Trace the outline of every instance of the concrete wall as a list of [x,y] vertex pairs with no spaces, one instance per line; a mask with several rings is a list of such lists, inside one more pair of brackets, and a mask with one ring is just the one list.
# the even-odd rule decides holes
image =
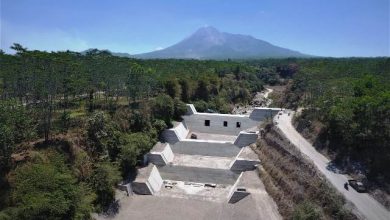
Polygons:
[[189,131],[188,130],[183,123],[179,123],[176,127],[169,129],[167,129],[162,132],[162,136],[161,136],[164,141],[169,143],[172,144],[173,144],[186,138],[188,134]]
[[179,123],[174,129],[180,140],[185,139],[187,136],[189,131],[187,129],[184,125],[184,123]]
[[243,132],[240,132],[237,138],[234,143],[235,145],[240,147],[244,147],[256,142],[256,141],[258,137],[258,133],[252,132],[247,132],[241,131]]
[[148,162],[153,164],[156,165],[161,166],[165,166],[167,163],[164,159],[162,155],[160,154],[162,153],[149,153],[147,156],[147,158]]
[[161,188],[163,184],[163,181],[159,172],[156,166],[153,166],[152,170],[148,179],[148,182],[150,186],[153,195],[156,192],[160,191]]
[[239,177],[237,179],[235,183],[230,190],[230,191],[227,198],[228,198],[228,203],[235,203],[241,200],[250,194],[250,193],[245,190],[246,191],[243,191],[244,187],[240,187],[240,182],[243,175],[243,173],[241,173]]
[[256,160],[251,160],[238,158],[236,159],[235,159],[231,167],[230,166],[230,170],[236,172],[240,172],[254,170],[256,167],[256,165],[260,164],[260,161]]
[[197,112],[197,111],[194,106],[193,104],[187,104],[187,111],[186,115],[190,115],[198,113]]
[[150,189],[149,185],[145,182],[133,182],[132,185],[132,189],[134,193],[142,195],[151,195],[153,194],[151,190]]
[[[278,113],[282,109],[276,108],[255,108],[250,115],[236,115],[228,114],[206,113],[198,113],[195,108],[192,104],[187,104],[187,113],[183,117],[185,124],[189,130],[193,132],[221,134],[232,135],[238,135],[240,131],[241,131],[258,126],[259,122],[260,122],[269,117],[270,118]],[[205,121],[210,120],[210,126],[205,126]],[[238,128],[236,125],[238,121],[242,125]],[[223,126],[225,121],[227,122],[227,127]]]
[[160,190],[163,184],[163,181],[159,172],[156,166],[153,165],[153,166],[150,172],[146,178],[147,179],[141,178],[140,180],[136,180],[131,184],[133,192],[144,195],[152,195]]
[[249,117],[253,120],[260,121],[264,120],[264,119],[268,118],[272,119],[272,117],[276,115],[282,109],[278,108],[255,108],[252,112]]
[[[182,116],[188,128],[191,132],[210,133],[215,134],[238,135],[240,131],[255,127],[260,123],[251,119],[248,116],[240,115],[220,114],[208,113],[199,113],[195,114]],[[210,120],[210,126],[205,126],[205,120]],[[241,126],[237,128],[236,123],[239,122]],[[228,122],[227,123],[227,127],[224,127],[224,121]]]
[[149,163],[153,163],[154,165],[163,166],[164,166],[173,161],[174,157],[173,151],[172,150],[169,144],[166,144],[164,148],[161,152],[154,152],[152,151],[147,154],[147,159]]
[[229,192],[227,198],[228,198],[228,202],[229,201],[235,190],[236,190],[239,183],[242,177],[243,173],[242,172],[236,180]]
[[166,164],[167,164],[173,161],[174,157],[173,151],[172,150],[169,144],[167,144],[165,148],[162,152],[162,154],[161,152],[162,156],[166,162]]

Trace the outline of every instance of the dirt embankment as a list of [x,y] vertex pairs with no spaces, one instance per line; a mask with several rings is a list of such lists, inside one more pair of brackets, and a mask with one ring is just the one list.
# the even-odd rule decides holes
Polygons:
[[343,197],[339,194],[327,183],[325,178],[318,172],[314,165],[301,155],[299,151],[292,145],[285,138],[279,134],[275,127],[270,124],[265,128],[265,134],[259,139],[255,150],[262,163],[262,167],[258,170],[263,181],[267,191],[273,198],[278,205],[281,215],[286,219],[290,219],[304,215],[309,215],[317,219],[357,219],[350,210]]

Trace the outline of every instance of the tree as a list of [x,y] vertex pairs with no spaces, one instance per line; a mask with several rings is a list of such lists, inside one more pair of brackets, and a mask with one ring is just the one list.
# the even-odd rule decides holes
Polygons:
[[15,105],[15,103],[11,102],[4,101],[0,101],[0,173],[7,171],[10,167],[11,159],[11,155],[14,151],[15,145],[27,140],[29,140],[36,137],[36,124],[31,116],[34,114],[30,111],[26,110],[24,107]]
[[128,172],[134,168],[140,158],[152,148],[153,144],[149,136],[143,133],[134,133],[132,134],[128,134],[123,136],[122,139],[122,144],[120,156],[120,162],[122,169],[123,176],[127,176]]
[[191,89],[190,84],[188,79],[182,79],[179,81],[181,88],[181,100],[186,103],[188,103],[191,97]]
[[[13,178],[12,182],[13,188],[12,199],[16,209],[13,219],[72,219],[77,216],[81,219],[89,218],[89,215],[92,210],[91,203],[88,204],[89,199],[85,197],[88,191],[76,184],[77,179],[73,177],[70,171],[65,165],[63,158],[59,154],[54,152],[50,152],[49,162],[27,163],[18,167],[13,173]],[[87,204],[80,204],[87,201]]]
[[97,111],[99,112],[95,112],[92,116],[88,118],[87,123],[86,130],[87,140],[89,148],[89,152],[93,155],[97,155],[105,153],[105,150],[104,139],[108,136],[109,128],[106,117],[104,113],[105,112]]
[[203,78],[198,81],[198,86],[195,93],[195,99],[200,99],[206,101],[210,100],[209,99],[209,84],[207,80]]
[[93,173],[88,182],[97,195],[95,202],[98,211],[106,211],[115,198],[115,192],[113,186],[119,182],[121,178],[118,169],[110,163],[106,162],[107,163],[101,163],[97,165],[93,172]]
[[166,123],[167,124],[171,124],[171,119],[174,113],[174,104],[173,99],[169,96],[165,94],[160,94],[155,98],[153,106],[153,111],[154,115],[156,118],[164,120]]
[[180,120],[181,116],[185,114],[187,112],[187,108],[186,104],[179,99],[180,98],[175,98],[174,101],[174,116],[173,116],[176,120]]
[[173,98],[180,97],[182,91],[179,83],[176,78],[169,80],[165,82],[165,85],[166,93]]

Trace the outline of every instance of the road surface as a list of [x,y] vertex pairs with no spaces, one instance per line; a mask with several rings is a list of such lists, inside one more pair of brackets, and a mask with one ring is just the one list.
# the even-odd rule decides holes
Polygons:
[[327,169],[327,165],[329,164],[330,160],[321,154],[304,138],[296,131],[291,122],[292,117],[295,112],[291,112],[290,116],[286,113],[279,115],[275,116],[274,120],[277,122],[277,126],[282,132],[290,141],[293,144],[305,155],[310,158],[317,167],[326,177],[333,186],[344,195],[345,198],[355,205],[362,218],[373,220],[390,220],[390,212],[383,206],[367,193],[359,193],[355,191],[352,187],[349,187],[349,190],[344,189],[344,183],[347,182],[348,178],[346,175],[340,174],[333,171]]

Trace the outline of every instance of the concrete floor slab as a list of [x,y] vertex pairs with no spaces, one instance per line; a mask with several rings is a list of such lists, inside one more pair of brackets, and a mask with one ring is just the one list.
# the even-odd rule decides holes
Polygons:
[[234,159],[235,158],[219,157],[206,156],[198,155],[176,154],[175,155],[174,160],[170,163],[171,165],[178,166],[200,167],[206,168],[219,169],[229,169],[231,164]]
[[187,136],[187,139],[190,139],[192,133],[197,135],[197,139],[202,140],[208,140],[223,141],[234,142],[237,137],[237,135],[232,135],[214,134],[210,133],[192,132],[190,131]]
[[278,212],[276,205],[266,192],[262,183],[257,174],[257,171],[251,171],[245,173],[242,178],[243,183],[251,193],[251,194],[242,200],[234,204],[230,204],[226,202],[203,200],[192,197],[174,197],[161,195],[153,196],[144,196],[136,195],[127,197],[122,194],[118,195],[119,205],[118,212],[109,216],[100,215],[94,214],[93,217],[98,220],[106,220],[110,219],[115,220],[140,219],[157,220],[207,220],[211,219],[220,220],[234,220],[238,219],[253,220],[278,220],[282,219]]
[[186,141],[182,141],[176,143],[171,146],[171,148],[174,154],[178,154],[199,155],[209,156],[222,157],[234,157],[239,153],[240,149],[240,148],[231,143],[218,143],[200,142]]
[[188,182],[203,183],[213,183],[218,184],[233,185],[237,179],[239,175],[229,170],[218,169],[202,168],[195,167],[175,166],[166,166],[158,168],[161,176],[163,180],[171,180]]

